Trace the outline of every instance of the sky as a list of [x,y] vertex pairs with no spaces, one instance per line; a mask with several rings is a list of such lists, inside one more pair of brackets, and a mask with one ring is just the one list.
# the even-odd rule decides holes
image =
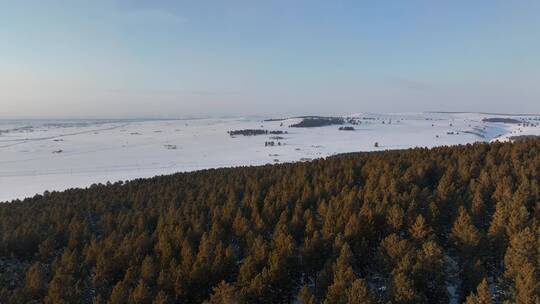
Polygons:
[[317,114],[321,115],[366,112],[443,111],[470,111],[512,113],[540,113],[540,1],[467,0],[439,1],[428,0],[346,1],[293,0],[257,1],[218,0],[214,1],[130,0],[85,1],[73,0],[0,0],[0,118],[122,118],[147,117],[166,118],[198,116]]

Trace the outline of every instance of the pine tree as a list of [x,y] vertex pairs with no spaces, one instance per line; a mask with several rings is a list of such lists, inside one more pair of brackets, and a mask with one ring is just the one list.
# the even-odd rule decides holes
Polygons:
[[306,277],[310,277],[314,278],[317,272],[324,263],[326,254],[325,244],[321,237],[320,232],[316,231],[311,238],[309,235],[305,237],[303,246],[301,249],[301,253],[303,265]]
[[389,210],[387,215],[386,217],[386,221],[390,228],[390,231],[394,233],[399,233],[402,226],[403,225],[404,215],[403,209],[397,205],[393,205]]
[[98,294],[92,301],[92,304],[105,304],[107,303],[106,299],[105,301],[102,296],[100,295],[102,294]]
[[164,290],[170,292],[174,289],[174,282],[169,268],[163,268],[160,272],[157,281],[157,285],[158,289]]
[[391,234],[381,241],[376,259],[379,263],[384,271],[390,272],[396,267],[403,258],[411,253],[412,247],[410,243],[406,239],[402,239],[395,234]]
[[347,304],[375,304],[376,302],[371,295],[367,284],[365,280],[361,279],[356,279],[351,285],[347,292]]
[[129,295],[129,291],[127,287],[125,286],[124,282],[120,281],[113,288],[111,293],[109,302],[112,304],[123,304],[127,303]]
[[237,304],[241,303],[241,299],[237,292],[236,288],[232,285],[223,281],[220,284],[213,288],[212,294],[209,300],[204,302],[204,304]]
[[478,286],[475,294],[473,291],[466,299],[466,304],[491,304],[493,303],[493,299],[487,280],[484,278]]
[[146,256],[141,266],[140,274],[141,278],[145,281],[146,284],[151,285],[155,284],[155,281],[157,277],[156,267],[153,258],[149,256]]
[[80,291],[74,278],[70,275],[66,275],[61,273],[56,273],[49,285],[49,288],[45,299],[45,303],[72,303],[76,301],[80,296]]
[[518,233],[522,230],[528,225],[529,213],[526,207],[519,204],[513,201],[508,220],[506,224],[506,229],[508,237],[509,238]]
[[428,300],[430,302],[444,302],[447,296],[445,286],[445,266],[443,252],[442,248],[434,241],[428,241],[417,251],[415,264],[413,268],[413,274],[415,281],[416,289],[422,292]]
[[413,225],[409,228],[409,232],[412,238],[417,241],[424,241],[428,240],[429,236],[433,232],[431,228],[427,225],[423,216],[422,215],[418,215]]
[[497,259],[502,259],[508,243],[507,223],[509,215],[509,204],[502,202],[498,202],[496,205],[495,211],[492,217],[488,231],[488,235],[490,242],[491,247],[494,249],[494,254]]
[[44,261],[48,260],[52,258],[54,254],[54,250],[55,244],[54,240],[50,237],[39,244],[38,250],[40,258]]
[[45,293],[47,289],[48,278],[47,277],[47,272],[43,265],[39,263],[34,263],[29,269],[26,274],[26,283],[25,287],[26,291],[32,298],[37,299],[41,298]]
[[519,304],[540,303],[540,287],[539,278],[535,270],[534,265],[529,263],[525,263],[522,267],[515,280],[514,295],[515,302]]
[[163,291],[159,291],[153,301],[152,304],[172,304],[171,298]]
[[415,290],[413,281],[408,276],[405,272],[397,271],[392,275],[391,288],[391,296],[393,303],[402,304],[410,304],[419,302],[419,297]]
[[355,280],[356,276],[354,273],[352,266],[353,259],[353,255],[348,244],[346,242],[342,247],[340,254],[334,266],[333,277],[333,283],[329,286],[324,304],[338,304],[347,302],[347,291],[351,283]]
[[475,190],[473,196],[471,207],[471,215],[476,226],[484,228],[488,226],[489,222],[487,219],[487,209],[483,195],[481,190]]
[[534,233],[528,228],[525,228],[524,230],[516,234],[511,238],[510,245],[504,258],[505,266],[505,277],[510,280],[514,279],[522,270],[525,265],[535,265],[536,261],[536,255],[535,255],[537,243]]
[[134,304],[150,304],[152,301],[152,293],[150,289],[147,285],[143,280],[140,280],[136,287],[133,289],[129,297],[130,302]]
[[517,303],[532,303],[536,300],[539,300],[540,292],[538,280],[538,270],[536,265],[540,258],[538,250],[538,241],[533,231],[527,227],[518,233],[514,234],[511,238],[509,247],[504,258],[505,268],[504,278],[506,279],[507,284],[511,286],[510,291],[512,295],[512,299]]
[[460,257],[464,260],[466,260],[471,257],[476,253],[479,243],[480,245],[481,235],[477,228],[473,225],[471,218],[463,207],[460,207],[457,218],[454,223],[450,235],[450,239],[455,247],[460,253]]
[[273,244],[274,248],[267,258],[266,264],[262,270],[254,278],[247,282],[248,286],[242,290],[243,294],[247,294],[248,297],[254,297],[253,301],[260,301],[264,299],[271,302],[291,301],[296,292],[300,277],[299,268],[299,264],[292,236],[287,233],[285,227],[278,227],[273,240]]
[[297,300],[299,304],[316,304],[316,300],[310,288],[306,286],[303,286],[300,290],[298,296],[297,295]]

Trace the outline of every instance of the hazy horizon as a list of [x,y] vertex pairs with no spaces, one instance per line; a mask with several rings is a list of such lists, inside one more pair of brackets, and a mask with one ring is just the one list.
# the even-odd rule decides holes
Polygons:
[[538,1],[455,1],[443,3],[424,0],[363,3],[356,1],[275,1],[264,3],[246,1],[204,2],[120,0],[112,1],[34,1],[0,3],[0,119],[125,118],[173,118],[191,116],[228,116],[335,115],[359,112],[428,112],[441,111],[540,114],[540,21],[536,16],[540,6]]
[[242,118],[242,117],[251,118],[259,118],[263,119],[272,118],[288,118],[316,116],[329,116],[342,117],[361,113],[370,114],[393,114],[397,115],[402,114],[412,114],[416,113],[435,114],[439,113],[444,114],[475,113],[480,114],[500,116],[531,116],[540,115],[540,113],[532,112],[528,113],[522,112],[508,112],[504,113],[500,112],[472,111],[385,111],[381,111],[377,112],[373,111],[355,111],[357,112],[343,113],[294,113],[272,114],[265,115],[263,114],[238,114],[206,115],[202,114],[172,116],[166,117],[168,116],[143,116],[123,117],[105,116],[101,117],[97,116],[89,116],[43,117],[14,117],[10,118],[0,117],[0,121],[9,121],[42,120],[46,121],[57,120],[59,121],[64,120],[68,121],[85,120],[100,120],[107,121],[124,120],[128,121],[147,120],[186,120],[213,119]]

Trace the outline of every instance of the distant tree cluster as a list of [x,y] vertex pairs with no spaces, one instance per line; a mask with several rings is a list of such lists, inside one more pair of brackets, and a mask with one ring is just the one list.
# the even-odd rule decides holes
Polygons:
[[522,122],[523,121],[511,118],[485,118],[481,120],[484,122],[501,123],[518,124]]
[[309,118],[304,118],[299,122],[295,124],[290,125],[289,127],[302,128],[319,127],[323,126],[336,125],[341,125],[345,123],[345,119],[341,117],[307,117]]
[[239,136],[237,135],[247,136],[264,135],[268,134],[268,130],[258,129],[245,129],[243,130],[235,130],[227,131],[227,134],[228,132],[230,136]]
[[517,136],[511,136],[508,138],[512,141],[523,140],[537,139],[540,139],[540,136],[536,135],[519,135]]
[[0,204],[0,303],[303,303],[447,303],[455,296],[457,301],[468,303],[538,303],[540,299],[540,139],[529,139],[515,142],[349,154],[309,162],[198,171],[49,193],[24,200]]
[[281,142],[277,141],[278,142],[272,141],[265,141],[265,147],[272,147],[278,145],[276,146],[280,146],[282,145]]
[[244,129],[242,130],[233,130],[226,132],[231,136],[240,136],[238,135],[245,136],[249,136],[264,135],[269,134],[269,131],[268,130],[260,129]]
[[263,129],[244,129],[242,130],[233,130],[226,132],[231,136],[236,136],[240,135],[245,136],[268,135],[266,134],[278,135],[287,134],[288,132],[287,131],[275,130],[270,130],[270,131]]
[[354,131],[355,129],[354,127],[350,126],[346,126],[342,127],[337,128],[341,131]]

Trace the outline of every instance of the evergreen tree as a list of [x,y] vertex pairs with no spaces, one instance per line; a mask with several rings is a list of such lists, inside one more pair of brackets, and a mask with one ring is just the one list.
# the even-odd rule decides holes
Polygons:
[[419,301],[419,296],[414,288],[414,284],[410,277],[405,273],[400,271],[396,271],[392,276],[391,287],[391,296],[393,303],[401,304],[418,303]]
[[393,205],[389,210],[387,215],[386,220],[387,223],[390,228],[390,231],[394,233],[399,233],[403,224],[404,218],[404,213],[402,208],[397,205]]
[[445,286],[445,265],[443,251],[441,247],[434,241],[428,241],[417,251],[415,264],[412,272],[415,279],[415,286],[418,291],[422,292],[424,296],[430,303],[443,302],[447,302],[447,294]]
[[48,280],[47,271],[42,264],[38,263],[34,263],[29,269],[26,274],[26,280],[25,289],[28,294],[34,299],[38,299],[44,296],[47,290],[47,286]]
[[466,304],[490,304],[494,303],[493,299],[487,280],[484,278],[478,286],[478,287],[475,293],[473,291],[466,299]]
[[167,293],[163,291],[159,291],[153,301],[152,304],[172,304],[171,298],[167,295]]
[[361,279],[356,279],[351,285],[347,292],[347,304],[374,304],[377,302],[373,298],[370,292],[367,284],[365,280]]
[[129,302],[136,304],[147,304],[151,303],[153,298],[151,290],[149,288],[143,280],[140,280],[136,287],[132,290],[130,295],[129,298]]
[[342,247],[340,254],[334,266],[333,275],[333,283],[329,286],[326,297],[324,303],[329,304],[334,304],[347,303],[347,291],[349,288],[351,283],[355,280],[356,276],[354,272],[352,267],[353,257],[352,251],[346,242]]
[[49,287],[45,301],[46,304],[53,303],[74,303],[79,299],[81,295],[79,287],[73,276],[60,273],[57,273],[53,278],[49,285]]
[[432,233],[432,229],[427,225],[425,220],[423,216],[422,215],[418,215],[414,223],[410,228],[409,231],[410,235],[414,240],[419,241],[427,241]]
[[517,276],[521,272],[525,265],[535,265],[536,261],[537,243],[534,233],[529,228],[525,228],[524,230],[514,235],[510,241],[510,245],[504,258],[505,266],[505,277],[511,280]]
[[534,266],[529,263],[525,263],[515,279],[514,295],[514,299],[517,304],[540,303],[540,287],[539,278]]
[[141,271],[140,275],[144,282],[149,285],[153,285],[154,284],[157,277],[157,273],[155,264],[153,258],[149,256],[146,256],[141,266]]
[[223,280],[220,284],[213,288],[212,294],[209,300],[204,302],[206,304],[237,304],[241,303],[240,298],[234,286],[224,281]]
[[125,285],[122,281],[121,281],[116,284],[112,290],[109,301],[112,304],[124,304],[128,302],[129,292],[128,288]]
[[310,288],[306,286],[303,286],[300,290],[298,296],[297,295],[297,300],[299,304],[315,304],[317,303],[315,297],[312,292]]
[[458,211],[458,215],[452,227],[450,235],[450,239],[455,247],[460,254],[460,256],[464,261],[475,255],[481,240],[481,235],[477,228],[474,225],[471,218],[467,212],[463,207],[460,207]]

